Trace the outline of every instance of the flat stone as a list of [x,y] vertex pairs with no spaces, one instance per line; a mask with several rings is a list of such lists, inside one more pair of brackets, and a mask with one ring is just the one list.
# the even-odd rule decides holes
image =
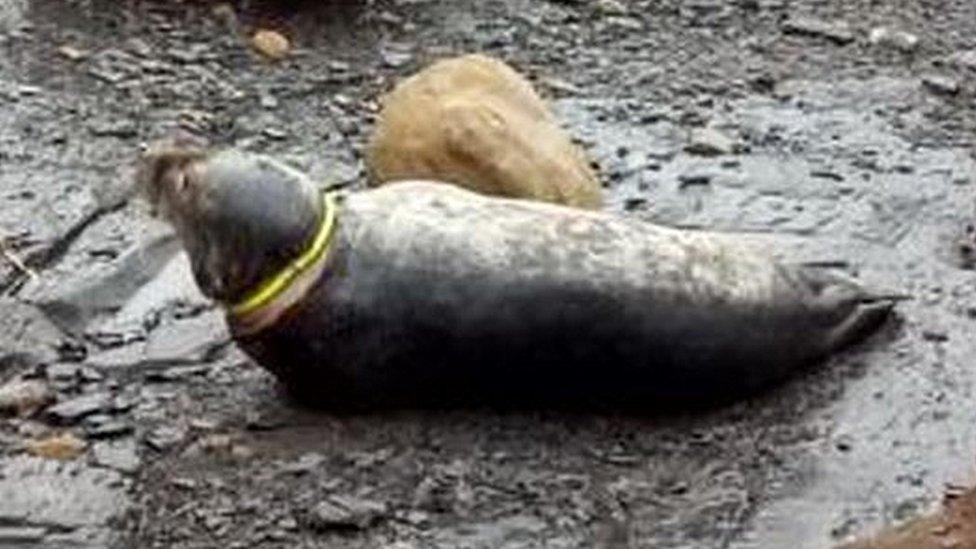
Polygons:
[[846,23],[840,22],[830,22],[803,16],[793,16],[784,22],[782,28],[784,33],[789,34],[803,36],[820,37],[825,38],[837,44],[842,45],[850,43],[855,40],[855,36]]
[[917,49],[919,42],[918,36],[907,32],[883,27],[878,27],[871,30],[869,37],[870,43],[877,46],[892,48],[900,51],[904,53],[909,53],[913,52]]
[[931,75],[923,78],[922,82],[925,87],[934,93],[942,95],[955,95],[959,93],[960,89],[959,82],[949,77],[938,75]]
[[183,442],[187,435],[186,430],[172,426],[163,426],[155,429],[145,436],[145,443],[155,450],[162,452],[166,451],[174,447]]
[[386,506],[379,502],[351,497],[333,496],[315,506],[310,515],[310,525],[318,530],[353,529],[361,530],[367,528],[382,518],[387,512]]
[[79,528],[105,525],[110,519],[123,511],[127,502],[121,482],[122,478],[116,472],[92,468],[79,462],[63,462],[22,455],[0,462],[0,519],[0,523],[20,523],[43,524],[52,528],[68,530]]
[[36,543],[42,541],[46,534],[46,529],[39,527],[0,527],[0,544],[27,543]]
[[14,380],[0,387],[0,413],[27,414],[41,408],[48,403],[54,400],[55,396],[51,388],[44,382],[37,380]]
[[714,129],[708,128],[695,128],[691,133],[688,144],[685,148],[686,152],[697,155],[708,156],[713,156],[731,154],[736,152],[738,148],[736,142],[724,134]]
[[131,423],[124,421],[112,419],[98,424],[85,426],[85,434],[90,439],[97,440],[114,438],[118,438],[130,435],[134,432],[134,428]]
[[81,396],[70,400],[65,401],[48,408],[47,414],[52,420],[62,424],[72,424],[77,422],[87,416],[95,413],[108,411],[112,409],[114,400],[111,394],[107,392],[99,392]]
[[94,445],[92,452],[94,464],[106,468],[115,470],[123,473],[130,474],[137,472],[142,462],[137,450],[137,444],[133,438],[121,441],[114,441],[100,442]]
[[951,64],[959,68],[967,69],[976,71],[976,49],[972,49],[956,53],[950,59]]

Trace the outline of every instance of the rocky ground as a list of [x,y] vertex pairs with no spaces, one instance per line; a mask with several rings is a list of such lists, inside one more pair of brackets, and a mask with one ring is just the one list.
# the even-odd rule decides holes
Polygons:
[[[570,1],[380,0],[368,2],[246,2],[226,8],[199,2],[6,0],[0,10],[0,409],[0,547],[473,547],[829,547],[923,513],[976,479],[976,376],[971,367],[976,304],[974,207],[976,112],[976,4],[968,0],[737,0]],[[873,284],[910,295],[890,329],[858,349],[763,397],[705,413],[663,417],[584,413],[467,411],[338,416],[298,408],[281,397],[271,379],[230,345],[218,314],[196,291],[172,236],[130,197],[131,162],[141,143],[179,127],[224,143],[275,154],[312,174],[326,186],[358,186],[363,173],[360,157],[380,93],[433,58],[468,51],[493,53],[531,76],[598,164],[612,209],[669,224],[735,231],[763,241],[786,258],[831,262]],[[293,41],[285,59],[273,63],[255,54],[242,36],[255,28],[277,29]]]

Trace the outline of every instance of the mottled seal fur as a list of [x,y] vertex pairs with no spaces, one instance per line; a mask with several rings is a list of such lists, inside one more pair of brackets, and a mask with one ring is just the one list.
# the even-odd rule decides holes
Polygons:
[[[534,201],[488,197],[442,183],[414,181],[351,193],[338,202],[336,224],[316,276],[256,331],[231,312],[227,317],[240,347],[297,394],[321,404],[362,406],[555,403],[656,407],[727,400],[776,383],[874,331],[890,313],[892,301],[873,297],[854,282],[820,269],[783,264],[738,243],[733,235],[671,229],[631,218]],[[152,201],[177,228],[189,254],[203,293],[230,305],[308,246],[324,217],[315,187],[305,176],[266,157],[232,151],[212,152],[170,149],[151,152],[144,158],[140,177]]]

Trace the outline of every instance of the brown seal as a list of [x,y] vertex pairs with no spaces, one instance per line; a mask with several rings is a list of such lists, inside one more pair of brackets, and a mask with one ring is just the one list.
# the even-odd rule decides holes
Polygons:
[[382,99],[383,108],[366,154],[366,163],[374,185],[400,180],[421,179],[449,182],[484,194],[540,200],[587,208],[598,208],[601,203],[600,183],[585,155],[558,124],[548,107],[526,79],[502,61],[479,54],[472,54],[439,61],[400,83]]
[[444,183],[403,182],[350,194],[340,201],[320,194],[306,176],[269,158],[230,150],[217,152],[171,149],[147,153],[139,176],[153,203],[174,224],[188,250],[198,284],[205,294],[227,305],[227,319],[240,346],[288,387],[318,403],[373,406],[392,405],[557,403],[626,406],[688,405],[730,399],[774,383],[873,332],[891,312],[892,300],[871,296],[856,283],[821,269],[779,263],[728,235],[671,229],[631,218],[534,201],[488,197]]

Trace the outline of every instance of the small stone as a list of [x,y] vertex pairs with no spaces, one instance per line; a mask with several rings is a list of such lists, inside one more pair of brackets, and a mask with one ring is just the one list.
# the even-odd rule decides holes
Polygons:
[[626,15],[628,12],[627,8],[623,3],[618,0],[597,0],[594,7],[597,12],[602,15]]
[[284,465],[281,470],[282,473],[289,474],[297,476],[306,474],[318,468],[326,459],[322,455],[313,453],[308,453],[301,456],[294,462]]
[[186,431],[180,428],[171,426],[163,426],[155,429],[145,436],[145,443],[155,450],[163,452],[168,450],[183,442],[186,436]]
[[378,502],[350,497],[334,496],[316,505],[311,512],[309,519],[310,525],[313,529],[320,530],[354,529],[359,530],[365,529],[377,522],[386,514],[386,506]]
[[70,363],[58,363],[47,366],[45,372],[46,378],[52,381],[63,382],[73,381],[77,380],[80,371],[80,367],[78,364]]
[[0,528],[0,545],[5,546],[8,544],[33,544],[43,541],[46,535],[46,529],[42,527],[28,527],[4,526]]
[[134,427],[129,423],[117,420],[110,420],[105,422],[85,427],[85,434],[90,439],[98,440],[116,438],[127,436],[134,432]]
[[855,36],[847,24],[842,22],[829,22],[809,17],[799,16],[793,16],[783,23],[783,33],[802,36],[819,37],[825,38],[839,45],[844,45],[855,41]]
[[681,174],[678,176],[679,188],[682,189],[693,186],[705,186],[710,184],[714,176],[713,174],[705,172],[693,172],[689,173]]
[[89,57],[90,53],[84,50],[69,45],[65,45],[58,48],[58,53],[70,61],[80,61]]
[[404,66],[412,61],[413,57],[411,53],[405,52],[384,50],[381,54],[384,66],[391,68],[398,68]]
[[33,456],[49,459],[53,459],[65,461],[74,459],[84,452],[87,446],[86,442],[69,432],[31,441],[26,444],[26,450]]
[[869,42],[874,45],[879,46],[893,48],[905,53],[910,53],[916,50],[919,43],[919,39],[916,35],[903,31],[895,30],[884,27],[878,27],[871,30],[869,37]]
[[81,396],[57,404],[47,409],[47,415],[54,421],[60,424],[73,424],[87,416],[92,414],[111,410],[113,406],[113,402],[112,395],[107,392],[99,392]]
[[93,450],[93,462],[96,465],[128,474],[136,473],[141,465],[141,460],[138,455],[136,442],[132,439],[122,441],[102,442],[94,445]]
[[938,75],[931,75],[923,78],[922,82],[925,87],[934,93],[942,95],[954,95],[958,94],[960,90],[960,86],[958,82],[952,78]]
[[257,31],[252,37],[251,43],[255,50],[266,58],[273,60],[279,60],[285,58],[289,53],[291,49],[290,41],[283,35],[276,31],[263,29]]
[[220,453],[225,453],[229,452],[233,445],[233,440],[231,436],[226,434],[216,434],[211,436],[203,437],[196,443],[202,451],[213,454]]
[[277,128],[272,127],[268,127],[263,129],[262,133],[266,136],[271,139],[280,141],[286,139],[288,135],[284,130]]
[[0,387],[0,413],[9,414],[26,415],[30,414],[51,402],[56,398],[52,389],[44,382],[37,380],[14,380]]
[[176,477],[169,480],[169,484],[177,488],[185,490],[192,490],[196,488],[198,484],[195,480],[183,477]]
[[271,110],[275,109],[279,106],[279,102],[275,96],[269,93],[265,93],[260,95],[259,99],[259,103],[262,108]]
[[708,156],[714,156],[730,154],[737,152],[738,148],[735,141],[718,131],[710,128],[698,128],[692,130],[688,144],[685,148],[686,152],[697,155]]
[[950,63],[958,68],[976,71],[976,49],[955,53],[950,59]]

